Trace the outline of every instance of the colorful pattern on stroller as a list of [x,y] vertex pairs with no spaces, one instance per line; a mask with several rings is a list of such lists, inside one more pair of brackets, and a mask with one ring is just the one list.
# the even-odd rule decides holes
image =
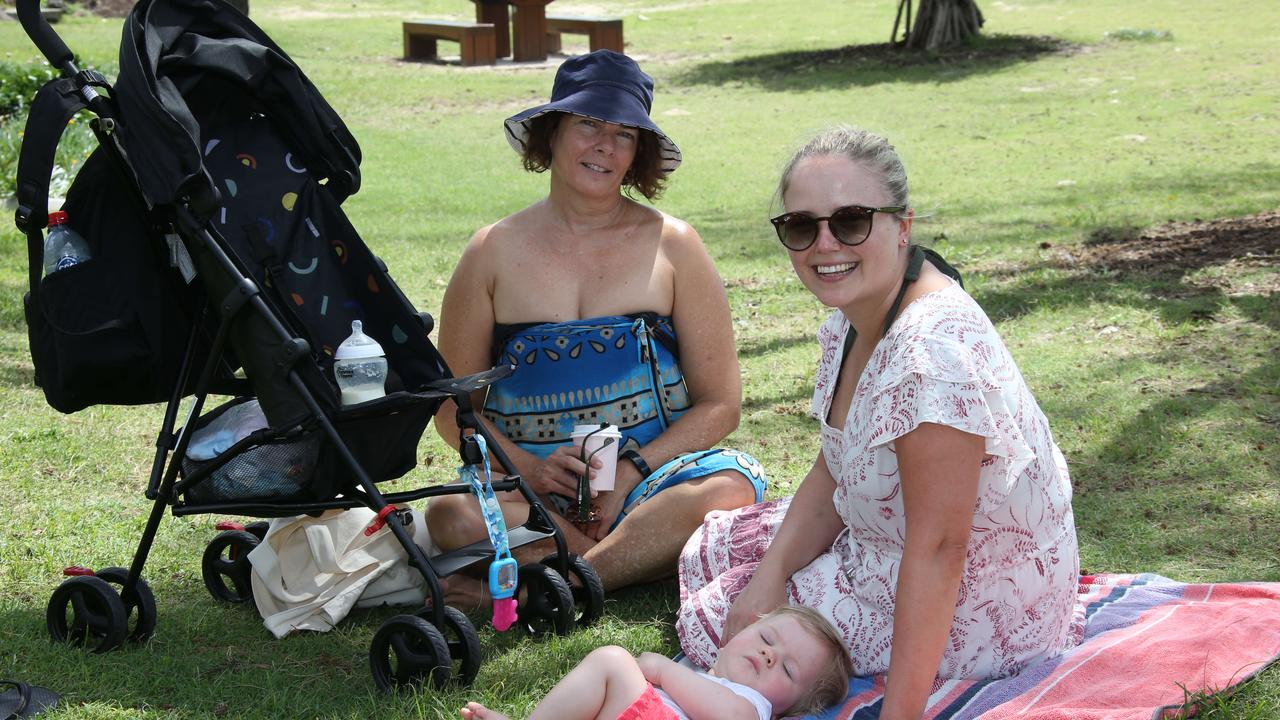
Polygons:
[[[31,290],[25,304],[37,379],[52,406],[67,413],[96,404],[168,402],[146,493],[154,505],[130,568],[74,569],[48,602],[47,624],[52,637],[104,651],[152,636],[157,622],[155,599],[141,573],[165,512],[280,517],[363,506],[378,513],[368,532],[389,529],[425,580],[429,603],[415,613],[392,617],[375,633],[370,652],[374,680],[382,689],[413,682],[472,681],[480,665],[478,633],[464,614],[445,606],[438,578],[494,560],[495,548],[488,540],[429,560],[407,532],[397,505],[438,495],[473,492],[462,482],[383,494],[376,484],[401,477],[415,467],[417,443],[444,399],[456,400],[460,427],[487,437],[470,404],[471,395],[505,374],[506,368],[454,379],[430,340],[431,318],[417,313],[338,207],[359,188],[359,148],[339,118],[288,56],[245,17],[220,0],[142,0],[126,21],[117,83],[76,67],[71,53],[39,14],[39,0],[18,1],[23,27],[63,77],[44,86],[33,104],[20,160],[18,226],[28,236]],[[529,633],[565,632],[598,616],[604,596],[591,566],[569,553],[555,522],[517,475],[492,483],[496,491],[519,491],[531,505],[530,520],[507,535],[510,548],[550,540],[557,552],[519,569],[520,625]],[[88,238],[93,259],[41,279],[40,258],[52,153],[66,119],[87,106],[100,144],[70,188],[66,207]],[[332,375],[333,353],[355,319],[383,343],[390,370],[385,397],[343,408]],[[219,525],[223,531],[205,550],[202,568],[210,594],[229,603],[252,600],[247,557],[266,530],[260,523]],[[193,434],[253,398],[268,424],[209,457],[188,457]],[[486,444],[503,466],[513,467],[496,443],[468,434],[460,440],[463,463],[480,466]],[[206,413],[205,402],[213,393],[237,396]],[[177,424],[185,398],[191,398],[183,428]]]

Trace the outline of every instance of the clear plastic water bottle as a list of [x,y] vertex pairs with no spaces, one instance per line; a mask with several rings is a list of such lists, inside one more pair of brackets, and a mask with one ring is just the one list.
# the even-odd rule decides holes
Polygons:
[[361,321],[355,319],[352,323],[352,334],[339,345],[335,354],[334,374],[341,393],[341,401],[344,406],[367,402],[384,396],[388,367],[382,347],[374,340],[363,333]]
[[68,217],[66,211],[56,211],[48,215],[49,228],[44,245],[44,270],[46,275],[80,263],[90,259],[91,252],[87,241],[67,224]]

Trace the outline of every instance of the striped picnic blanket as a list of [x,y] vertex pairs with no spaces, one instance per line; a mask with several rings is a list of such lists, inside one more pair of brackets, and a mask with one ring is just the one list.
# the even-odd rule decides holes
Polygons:
[[[1155,720],[1176,717],[1188,694],[1222,692],[1257,673],[1280,656],[1280,583],[1183,584],[1152,574],[1082,576],[1077,611],[1086,614],[1084,642],[1057,658],[1030,667],[1017,676],[993,680],[956,680],[939,683],[930,698],[925,720],[952,720],[1021,718],[1028,720]],[[877,720],[884,687],[884,675],[853,678],[846,701],[811,720]]]

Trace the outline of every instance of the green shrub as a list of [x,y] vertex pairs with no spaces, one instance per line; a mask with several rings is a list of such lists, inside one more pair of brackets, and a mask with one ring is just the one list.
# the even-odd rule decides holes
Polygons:
[[[63,135],[55,156],[55,165],[51,176],[49,197],[64,197],[69,186],[80,166],[98,144],[88,125],[88,120],[93,116],[89,113],[82,112],[71,120]],[[0,198],[13,197],[16,191],[16,179],[20,149],[27,116],[25,112],[0,120]]]
[[[23,64],[0,60],[0,197],[11,197],[15,194],[18,159],[30,103],[41,86],[60,74],[42,60]],[[63,197],[76,171],[97,143],[87,123],[92,114],[83,112],[71,120],[63,136],[56,154],[49,192],[51,197]]]
[[58,76],[59,72],[43,61],[26,63],[16,63],[8,61],[0,61],[0,117],[10,117],[20,113],[25,114],[25,110],[40,87],[48,81]]

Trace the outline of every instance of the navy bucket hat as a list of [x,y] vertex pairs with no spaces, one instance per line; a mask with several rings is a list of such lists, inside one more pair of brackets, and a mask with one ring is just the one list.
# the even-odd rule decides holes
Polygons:
[[653,81],[629,56],[609,50],[598,50],[588,54],[572,57],[563,62],[556,74],[550,102],[524,111],[507,119],[505,125],[507,141],[515,151],[523,155],[532,119],[553,112],[563,112],[650,131],[658,138],[660,146],[661,168],[664,175],[670,174],[681,164],[681,153],[678,147],[649,117],[653,94]]

